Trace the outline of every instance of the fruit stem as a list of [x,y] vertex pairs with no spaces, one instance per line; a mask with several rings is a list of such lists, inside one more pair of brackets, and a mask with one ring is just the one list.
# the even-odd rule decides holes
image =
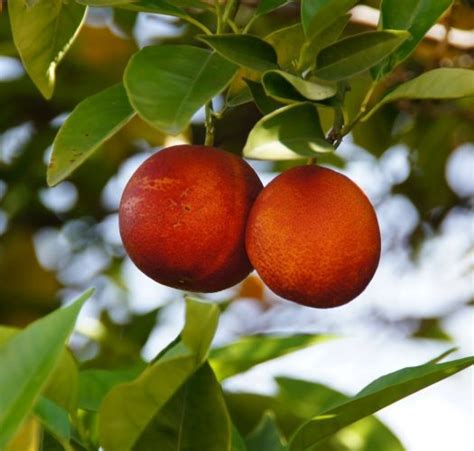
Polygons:
[[213,146],[214,144],[214,118],[213,113],[212,100],[206,104],[205,109],[205,126],[206,130],[205,143],[203,143],[207,146]]
[[308,158],[308,159],[306,164],[309,165],[316,165],[317,163],[317,158],[315,157],[312,157]]

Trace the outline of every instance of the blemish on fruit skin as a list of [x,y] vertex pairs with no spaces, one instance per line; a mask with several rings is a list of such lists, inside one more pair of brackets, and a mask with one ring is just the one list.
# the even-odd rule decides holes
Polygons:
[[129,256],[140,269],[151,278],[166,285],[190,291],[205,292],[219,291],[240,282],[252,269],[245,252],[244,239],[246,219],[253,201],[262,188],[262,184],[250,166],[238,156],[210,147],[183,145],[161,150],[143,163],[133,175],[123,193],[119,217],[121,236]]

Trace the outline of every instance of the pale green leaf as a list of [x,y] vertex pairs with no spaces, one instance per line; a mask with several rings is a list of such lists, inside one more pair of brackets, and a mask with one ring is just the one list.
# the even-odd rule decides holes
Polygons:
[[285,160],[298,159],[302,157],[313,157],[320,153],[332,152],[334,149],[331,144],[326,141],[320,123],[316,106],[309,103],[300,103],[281,108],[262,118],[254,127],[248,137],[244,150],[244,156],[251,159],[276,160]]
[[382,377],[371,383],[354,397],[318,415],[301,426],[292,437],[289,447],[289,451],[311,451],[323,440],[345,427],[405,397],[452,375],[474,364],[474,356],[439,364],[428,363],[417,367],[406,368]]
[[18,429],[42,392],[60,359],[67,339],[73,330],[76,319],[83,304],[92,295],[92,290],[89,290],[70,306],[56,311],[38,320],[19,333],[8,339],[0,348],[0,399],[0,449],[5,445]]
[[452,68],[440,68],[426,72],[419,76],[409,81],[398,86],[388,94],[380,100],[364,118],[366,120],[383,105],[395,101],[403,99],[415,99],[419,100],[426,99],[435,99],[440,100],[453,99],[474,96],[474,72],[468,69]]
[[256,365],[305,348],[326,341],[332,337],[320,335],[296,334],[288,336],[266,335],[258,335],[242,337],[238,341],[222,347],[213,349],[210,355],[210,363],[214,370],[218,379],[222,380],[242,372],[246,371]]

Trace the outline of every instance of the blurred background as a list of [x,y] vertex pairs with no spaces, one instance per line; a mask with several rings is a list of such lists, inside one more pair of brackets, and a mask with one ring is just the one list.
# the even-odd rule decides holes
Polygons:
[[[45,177],[53,138],[70,111],[85,98],[121,80],[126,61],[139,47],[164,42],[192,42],[196,30],[174,18],[103,8],[90,9],[86,24],[59,69],[55,98],[45,102],[25,73],[13,46],[5,5],[0,18],[0,324],[23,326],[67,302],[88,287],[96,286],[96,294],[83,310],[72,346],[85,367],[119,367],[135,363],[138,358],[149,360],[177,335],[183,321],[183,293],[154,283],[136,269],[124,253],[118,230],[117,210],[124,185],[138,165],[161,147],[181,142],[204,142],[203,113],[197,113],[188,132],[176,137],[164,136],[136,118],[98,150],[69,180],[49,189]],[[335,167],[359,184],[376,207],[383,238],[383,254],[379,269],[366,291],[351,304],[334,310],[313,310],[284,301],[266,289],[255,274],[233,289],[204,297],[224,305],[215,344],[228,343],[243,335],[271,332],[332,333],[339,338],[259,366],[226,382],[227,389],[271,393],[275,388],[273,376],[284,375],[321,382],[351,395],[378,376],[405,366],[421,364],[452,346],[459,346],[456,357],[474,354],[474,210],[474,98],[451,102],[402,102],[387,105],[348,137],[334,156],[321,158],[321,163]],[[381,411],[379,416],[400,438],[408,451],[471,450],[474,419],[473,371],[466,371]],[[414,54],[385,81],[388,87],[435,67],[472,67],[474,63],[474,7],[470,1],[457,1],[449,13],[433,28]],[[239,154],[249,131],[261,115],[251,103],[229,109],[217,126],[216,145]],[[254,33],[261,36],[299,20],[295,3],[255,22]],[[377,0],[356,7],[346,34],[377,27]],[[291,164],[252,162],[265,184]],[[366,75],[356,79],[349,96],[349,109],[356,108],[370,80]],[[251,0],[243,7],[237,20],[245,22],[253,12]],[[320,111],[328,125],[331,118],[327,111]],[[226,100],[216,99],[217,109]],[[204,12],[201,19],[212,21]]]

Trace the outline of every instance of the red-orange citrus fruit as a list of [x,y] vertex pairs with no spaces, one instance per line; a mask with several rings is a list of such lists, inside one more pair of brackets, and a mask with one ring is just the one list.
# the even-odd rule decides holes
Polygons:
[[180,289],[199,292],[213,292],[227,288],[243,280],[252,269],[245,250],[245,228],[250,208],[263,186],[252,168],[238,156],[212,147],[188,145],[181,145],[164,149],[151,156],[135,172],[125,188],[120,205],[119,220],[121,237],[127,253],[138,268],[157,282]]
[[333,170],[312,165],[293,168],[285,172],[272,181],[259,195],[252,208],[247,225],[246,246],[250,260],[261,277],[271,290],[286,299],[311,307],[326,308],[340,306],[352,300],[362,292],[373,277],[379,262],[381,243],[379,227],[373,207],[359,187],[347,177]]

